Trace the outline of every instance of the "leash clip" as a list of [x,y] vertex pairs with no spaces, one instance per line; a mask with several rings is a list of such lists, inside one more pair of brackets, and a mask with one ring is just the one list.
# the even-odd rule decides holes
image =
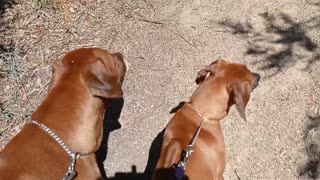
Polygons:
[[173,167],[175,170],[175,176],[176,180],[182,180],[182,179],[184,176],[186,168],[186,166],[191,156],[192,152],[194,152],[193,147],[193,145],[189,145],[183,150],[182,154],[183,152],[182,156],[182,160],[179,161],[178,164],[174,165]]
[[71,161],[67,172],[63,180],[73,180],[74,178],[77,174],[76,170],[75,172],[75,167],[76,161],[80,156],[80,154],[78,153],[73,153],[69,156],[71,156]]
[[190,158],[192,153],[194,152],[193,147],[192,145],[188,145],[184,150],[183,153],[182,157],[183,157],[182,161],[179,162],[177,166],[179,167],[183,167],[184,171],[186,168],[186,166]]

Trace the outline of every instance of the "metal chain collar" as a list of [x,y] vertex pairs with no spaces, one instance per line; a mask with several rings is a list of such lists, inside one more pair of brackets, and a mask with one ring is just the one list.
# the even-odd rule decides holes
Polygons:
[[192,152],[194,152],[194,150],[193,148],[200,133],[202,127],[206,118],[201,114],[199,110],[194,107],[190,104],[190,105],[195,112],[199,115],[202,120],[201,123],[197,129],[197,130],[193,138],[191,143],[183,150],[182,160],[179,161],[177,165],[177,167],[183,168],[185,171],[186,167],[186,166],[191,156]]
[[82,154],[75,152],[77,153],[72,152],[70,148],[62,141],[60,137],[59,137],[49,128],[45,125],[34,120],[31,120],[31,124],[32,123],[38,126],[53,138],[68,154],[71,158],[71,161],[66,174],[63,179],[64,180],[72,180],[76,175],[75,167],[76,161],[81,155]]

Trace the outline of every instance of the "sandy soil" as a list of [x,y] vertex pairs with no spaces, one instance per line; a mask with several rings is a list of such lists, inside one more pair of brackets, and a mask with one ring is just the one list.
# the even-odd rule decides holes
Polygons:
[[125,94],[123,107],[120,118],[121,128],[110,132],[108,143],[108,151],[105,167],[108,176],[113,177],[115,173],[132,171],[131,166],[135,165],[139,173],[143,173],[148,161],[151,144],[173,115],[168,112],[182,101],[187,101],[196,87],[194,82],[197,71],[207,64],[218,58],[245,64],[253,71],[258,72],[262,77],[260,85],[253,93],[247,108],[247,116],[248,122],[244,122],[235,112],[234,107],[223,123],[224,134],[227,150],[227,166],[224,179],[237,180],[270,179],[289,180],[298,179],[300,169],[306,162],[307,158],[304,151],[304,136],[306,127],[309,121],[308,115],[317,116],[319,112],[320,89],[320,12],[320,1],[312,0],[274,0],[212,1],[208,0],[182,1],[127,0],[111,1],[106,0],[72,1],[61,10],[47,9],[38,9],[33,1],[17,0],[16,4],[2,12],[0,16],[0,47],[1,53],[0,70],[0,107],[1,111],[0,122],[1,128],[0,149],[4,147],[8,140],[19,131],[25,121],[39,104],[46,93],[47,85],[51,76],[50,64],[57,58],[68,51],[81,47],[100,47],[115,51],[122,52],[130,67],[123,86]]

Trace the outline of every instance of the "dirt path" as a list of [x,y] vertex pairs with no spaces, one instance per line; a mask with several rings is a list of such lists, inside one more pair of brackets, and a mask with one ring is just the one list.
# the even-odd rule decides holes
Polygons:
[[[26,104],[12,109],[22,112],[23,106],[27,112],[32,112],[46,92],[42,90],[50,78],[50,63],[62,54],[75,48],[96,46],[123,53],[130,66],[124,85],[124,104],[120,118],[121,128],[111,132],[108,143],[108,152],[105,164],[107,175],[111,177],[118,172],[131,172],[131,166],[136,165],[138,173],[144,171],[148,160],[151,144],[172,116],[169,112],[182,101],[187,101],[196,86],[194,80],[199,69],[217,58],[221,58],[235,62],[248,64],[249,68],[261,74],[262,78],[260,85],[253,94],[247,109],[248,122],[244,122],[233,110],[223,123],[223,127],[227,149],[227,164],[225,179],[275,179],[288,180],[297,179],[299,170],[306,160],[303,137],[309,113],[319,109],[320,27],[320,2],[295,0],[270,1],[266,0],[222,1],[211,1],[207,0],[185,1],[174,0],[161,2],[149,0],[125,1],[80,1],[72,5],[68,14],[64,15],[60,12],[46,9],[37,11],[33,3],[21,0],[4,14],[5,21],[11,29],[1,33],[5,40],[12,39],[16,49],[23,51],[21,59],[25,62],[26,71],[24,85],[26,89],[25,96],[30,98],[32,107],[20,93],[19,104]],[[0,86],[5,91],[0,96],[7,107],[12,107],[12,87],[7,79],[16,82],[14,78],[1,78]],[[19,130],[19,128],[8,131],[2,135],[2,144]],[[1,119],[3,127],[11,123]],[[14,115],[12,119],[19,118]]]

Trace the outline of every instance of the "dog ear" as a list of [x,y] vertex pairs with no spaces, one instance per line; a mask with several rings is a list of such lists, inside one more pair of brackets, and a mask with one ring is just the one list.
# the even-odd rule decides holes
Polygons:
[[63,57],[62,57],[58,59],[53,62],[51,66],[52,70],[52,77],[48,86],[48,91],[50,91],[54,85],[54,84],[56,81],[58,76],[61,72],[61,71],[63,64],[62,59],[63,61]]
[[246,122],[246,118],[245,109],[247,104],[250,98],[251,86],[249,81],[243,81],[245,82],[235,83],[233,84],[231,88],[232,94],[231,99],[235,105],[238,112],[241,118],[243,118]]
[[197,85],[200,85],[206,78],[206,76],[207,78],[209,74],[210,76],[211,70],[210,64],[209,66],[207,66],[199,71],[198,74],[198,75],[195,81]]
[[198,72],[198,77],[196,79],[196,84],[200,85],[205,79],[211,75],[215,75],[215,73],[217,69],[217,65],[225,62],[225,61],[221,59],[218,59],[216,60],[209,65],[202,69]]
[[[127,68],[124,60],[123,59],[123,55],[121,53],[117,52],[115,53],[113,53],[112,56],[114,59],[116,69],[119,74],[125,74],[127,70]],[[123,80],[124,79],[119,80],[122,82]]]
[[104,98],[120,98],[123,96],[123,92],[119,83],[113,75],[111,71],[105,67],[101,60],[99,60],[89,65],[90,67],[88,76],[86,82],[87,85],[93,95],[96,96]]
[[123,55],[121,53],[117,52],[115,53],[113,53],[112,56],[118,60],[124,61],[123,60]]
[[52,73],[54,73],[60,69],[62,67],[63,63],[62,64],[63,57],[59,58],[53,62],[51,66],[52,68]]

